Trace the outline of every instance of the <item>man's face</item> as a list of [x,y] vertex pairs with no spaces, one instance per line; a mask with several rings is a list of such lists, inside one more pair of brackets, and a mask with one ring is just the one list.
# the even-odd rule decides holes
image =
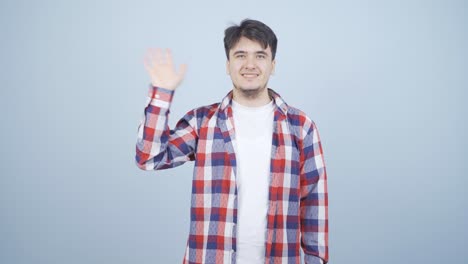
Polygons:
[[263,49],[260,43],[256,42],[242,36],[239,41],[229,52],[229,59],[227,62],[227,72],[230,76],[235,89],[238,89],[245,93],[258,93],[266,88],[270,75],[274,72],[275,62],[272,58],[271,48],[268,45],[267,49]]

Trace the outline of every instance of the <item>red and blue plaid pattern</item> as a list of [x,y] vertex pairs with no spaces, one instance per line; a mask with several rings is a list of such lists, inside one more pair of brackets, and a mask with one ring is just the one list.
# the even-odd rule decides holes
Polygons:
[[[181,165],[188,161],[195,161],[192,190],[190,233],[183,263],[193,264],[216,263],[235,263],[236,245],[237,199],[236,179],[235,132],[231,106],[232,90],[221,102],[191,110],[181,119],[172,130],[168,127],[168,115],[174,92],[163,88],[150,87],[148,102],[144,116],[139,127],[136,148],[136,163],[142,170],[157,170],[170,168]],[[327,177],[319,135],[315,123],[299,110],[287,105],[277,93],[269,88],[269,92],[275,103],[274,126],[272,145],[271,166],[267,220],[265,263],[300,263],[300,247],[304,253],[305,263],[328,263],[328,206]]]

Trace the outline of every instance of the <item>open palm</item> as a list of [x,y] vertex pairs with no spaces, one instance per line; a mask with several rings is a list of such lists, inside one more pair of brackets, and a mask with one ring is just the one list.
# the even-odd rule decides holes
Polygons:
[[177,72],[173,61],[171,52],[168,48],[164,51],[159,48],[154,49],[149,49],[145,57],[144,62],[145,67],[148,72],[150,76],[152,85],[158,87],[174,90],[176,89],[183,79],[187,68],[186,64],[182,64]]

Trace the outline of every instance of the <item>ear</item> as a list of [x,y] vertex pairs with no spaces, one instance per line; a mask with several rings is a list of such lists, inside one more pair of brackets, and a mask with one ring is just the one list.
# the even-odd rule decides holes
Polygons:
[[230,63],[229,58],[226,62],[226,74],[229,75],[230,75],[230,70],[229,69]]
[[273,60],[272,63],[272,68],[271,75],[274,75],[275,73],[276,60]]

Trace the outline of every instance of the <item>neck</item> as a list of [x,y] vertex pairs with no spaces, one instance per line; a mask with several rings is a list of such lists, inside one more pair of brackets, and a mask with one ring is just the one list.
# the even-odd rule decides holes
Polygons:
[[268,104],[271,100],[269,93],[267,88],[262,89],[261,91],[255,90],[251,91],[247,91],[235,88],[233,90],[233,100],[242,105],[250,107],[255,107],[262,106]]

